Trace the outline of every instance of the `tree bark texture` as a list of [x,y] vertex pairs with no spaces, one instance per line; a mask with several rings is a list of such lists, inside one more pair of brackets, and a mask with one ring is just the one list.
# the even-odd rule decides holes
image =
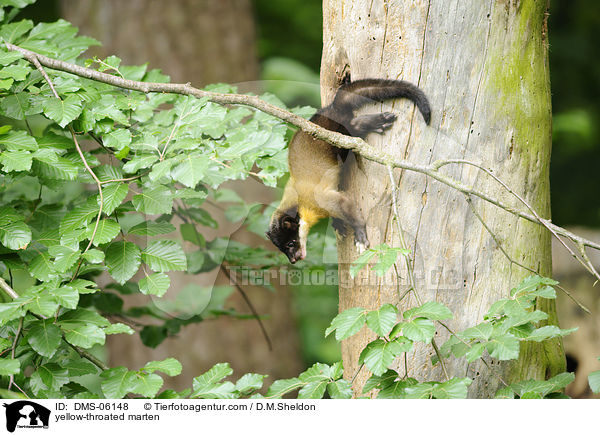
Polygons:
[[[399,115],[394,127],[384,135],[371,135],[366,139],[375,146],[419,164],[428,164],[440,159],[467,159],[491,170],[534,207],[542,217],[549,217],[549,169],[551,145],[551,109],[546,18],[548,2],[543,0],[461,2],[456,0],[324,0],[324,43],[321,74],[323,102],[330,103],[334,90],[347,71],[353,79],[380,78],[408,80],[422,88],[432,103],[432,125],[427,126],[413,104],[403,99],[363,108],[359,113],[390,111]],[[530,272],[510,263],[470,208],[463,194],[419,174],[394,170],[400,221],[408,246],[413,251],[416,286],[422,301],[437,301],[449,307],[455,315],[447,324],[457,332],[479,323],[493,302],[508,295],[511,288]],[[491,398],[502,385],[500,379],[510,382],[526,378],[545,378],[564,369],[564,353],[559,339],[541,344],[522,343],[519,361],[499,364],[486,357],[494,374],[479,360],[473,363],[451,357],[446,362],[450,376],[473,378],[468,397]],[[409,286],[406,268],[400,257],[397,263],[401,279],[397,281],[392,271],[382,279],[365,269],[354,279],[350,278],[349,265],[358,255],[352,237],[339,239],[340,311],[357,306],[373,310],[385,303],[395,303],[401,312],[417,304],[412,292],[400,301],[400,297]],[[391,204],[391,182],[386,167],[359,159],[349,178],[350,191],[366,219],[371,246],[381,243],[400,246]],[[475,198],[472,204],[512,258],[548,277],[551,272],[550,237],[545,229]],[[444,167],[447,174],[522,209],[522,205],[491,178],[473,166],[455,164]],[[417,346],[407,357],[408,375],[423,380],[444,380],[440,365],[432,366],[433,346]],[[366,328],[342,344],[345,373],[350,380],[359,369],[358,354],[374,336]],[[355,394],[359,394],[370,373],[363,367],[353,383]],[[551,323],[556,321],[554,302],[543,301],[539,308],[549,313]],[[438,325],[436,340],[441,346],[449,334]],[[397,362],[397,370],[404,375],[404,360]]]
[[[220,82],[239,84],[258,80],[258,62],[256,57],[254,24],[250,0],[177,0],[173,1],[145,0],[61,0],[63,16],[81,29],[80,33],[97,38],[104,45],[89,54],[104,57],[115,54],[129,65],[149,63],[149,68],[160,68],[175,82],[190,82],[198,86]],[[143,366],[148,360],[158,360],[171,356],[180,360],[184,368],[183,374],[175,378],[167,378],[165,387],[181,389],[190,387],[193,378],[216,363],[228,361],[237,375],[249,372],[269,374],[272,379],[295,377],[303,368],[295,320],[291,308],[291,296],[287,288],[282,288],[275,294],[261,287],[244,287],[259,314],[267,316],[263,321],[273,344],[273,351],[269,352],[267,344],[256,321],[232,319],[226,316],[184,327],[176,337],[167,339],[155,349],[144,347],[137,336],[115,335],[107,339],[110,366],[125,365],[132,369]],[[199,229],[207,239],[230,236],[238,241],[254,245],[266,242],[257,236],[241,229],[239,224],[228,222],[222,211],[207,205],[207,209],[219,223],[219,229],[215,231],[208,228]],[[229,284],[229,280],[218,272],[218,268],[210,273],[192,275],[170,272],[171,286],[165,298],[169,298],[189,283],[205,286]],[[272,190],[251,179],[227,185],[247,201],[269,203],[273,200]],[[225,305],[246,314],[249,310],[239,293],[235,291]],[[148,303],[148,297],[127,298],[128,306]],[[194,247],[183,245],[190,251]]]

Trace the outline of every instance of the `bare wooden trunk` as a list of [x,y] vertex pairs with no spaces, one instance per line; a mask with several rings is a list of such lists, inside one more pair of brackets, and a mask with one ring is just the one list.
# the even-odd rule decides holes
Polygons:
[[[190,82],[198,86],[220,82],[237,84],[245,90],[258,80],[258,62],[256,57],[254,24],[250,0],[179,0],[173,1],[147,0],[62,0],[63,16],[80,28],[81,33],[98,38],[104,45],[90,54],[104,57],[113,54],[122,58],[124,64],[142,64],[148,62],[150,68],[161,68],[173,81]],[[143,366],[148,360],[175,357],[182,362],[185,371],[179,377],[167,379],[166,387],[180,389],[190,387],[192,378],[219,362],[228,361],[238,375],[248,372],[264,373],[275,379],[296,376],[303,367],[295,321],[291,308],[291,296],[287,288],[281,288],[276,295],[263,287],[246,287],[245,290],[260,314],[268,317],[263,321],[273,343],[273,351],[270,352],[256,321],[232,319],[224,316],[217,319],[186,326],[176,337],[168,339],[155,349],[144,347],[137,336],[118,335],[109,337],[108,350],[111,365],[125,365],[133,369]],[[212,208],[208,210],[220,224],[219,230],[201,229],[207,240],[217,236],[228,236],[251,245],[266,243],[257,236],[239,229],[240,225],[228,222],[222,211]],[[199,275],[171,273],[170,296],[189,283],[205,286],[228,284],[228,280],[221,275],[217,276],[218,269],[210,273]],[[269,202],[273,199],[272,190],[259,183],[248,180],[226,186],[235,189],[247,202]],[[245,313],[250,311],[236,291],[225,305]],[[148,304],[148,298],[140,295],[134,300],[128,299],[128,304]]]
[[[467,159],[490,169],[547,218],[549,214],[549,170],[551,142],[551,106],[547,55],[546,0],[460,2],[456,0],[371,0],[324,0],[324,44],[321,75],[324,102],[330,102],[335,87],[345,71],[349,71],[353,79],[372,77],[409,80],[423,89],[431,101],[433,122],[427,127],[418,111],[405,99],[363,108],[361,113],[385,110],[398,114],[398,120],[388,134],[368,136],[369,143],[417,164],[428,164],[440,159]],[[463,195],[420,174],[396,170],[396,179],[401,222],[409,246],[414,252],[417,290],[424,301],[438,301],[448,306],[455,314],[448,326],[458,331],[482,321],[482,316],[496,299],[503,297],[529,272],[510,264],[487,231],[471,211]],[[339,240],[340,282],[340,311],[356,306],[372,309],[390,301],[403,311],[417,304],[412,294],[398,302],[409,282],[402,261],[397,261],[402,278],[400,284],[390,275],[382,279],[364,270],[355,280],[349,277],[348,266],[358,255],[351,239]],[[542,228],[474,198],[473,204],[512,258],[548,276],[551,270],[550,237]],[[383,242],[399,247],[398,234],[392,223],[390,178],[385,167],[361,159],[350,180],[351,190],[366,216],[371,246]],[[544,378],[565,367],[561,342],[556,341],[543,344],[522,345],[520,361],[491,365],[491,369],[508,382],[524,378]],[[475,380],[469,389],[469,397],[491,397],[501,386],[499,377],[490,373],[480,360],[468,365],[464,359],[447,360],[450,376],[469,376]],[[444,167],[447,174],[516,206],[521,206],[502,187],[475,167],[455,164]],[[432,346],[419,346],[408,357],[408,374],[420,380],[444,380],[439,366],[431,367]],[[372,338],[366,328],[341,345],[346,376],[351,379],[357,370],[358,353]],[[359,394],[369,374],[364,367],[354,381],[354,391]],[[449,335],[439,327],[436,340],[440,345]],[[555,321],[554,303],[542,306]],[[404,361],[398,363],[399,373],[404,373]]]

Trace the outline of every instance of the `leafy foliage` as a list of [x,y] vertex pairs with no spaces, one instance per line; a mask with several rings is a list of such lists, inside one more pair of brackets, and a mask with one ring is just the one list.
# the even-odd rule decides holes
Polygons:
[[[358,333],[366,324],[377,337],[366,346],[361,353],[358,361],[373,373],[364,386],[363,394],[376,390],[378,398],[465,398],[472,380],[468,378],[454,378],[444,382],[419,382],[412,378],[400,376],[392,367],[399,357],[411,351],[415,342],[431,343],[436,331],[436,323],[452,318],[452,312],[442,304],[431,301],[405,311],[401,319],[395,306],[386,304],[376,310],[369,311],[362,308],[352,308],[344,311],[334,318],[326,332],[326,336],[335,331],[336,340],[340,341]],[[501,299],[494,303],[484,318],[484,322],[457,333],[453,333],[440,350],[441,358],[464,357],[471,362],[483,357],[486,350],[490,358],[498,360],[518,359],[521,341],[541,341],[561,337],[574,331],[561,329],[555,326],[538,324],[548,318],[548,314],[535,309],[536,298],[556,298],[556,293],[553,287],[558,282],[538,276],[530,276],[510,291],[510,298]],[[511,385],[499,391],[497,397],[526,398],[562,397],[561,390],[575,378],[571,373],[564,373],[547,380],[529,380]],[[363,255],[354,264],[363,267],[367,256]],[[600,381],[593,373],[590,378],[591,383]],[[431,361],[434,365],[440,363],[437,356]]]
[[[19,53],[0,48],[0,228],[0,277],[19,293],[17,298],[0,302],[0,336],[9,351],[0,358],[0,377],[14,376],[14,383],[33,397],[121,398],[132,395],[156,398],[163,385],[162,375],[177,376],[183,368],[175,359],[149,363],[137,370],[121,367],[107,368],[92,355],[96,347],[104,345],[107,334],[134,334],[132,327],[106,319],[111,315],[134,319],[153,318],[153,325],[142,325],[139,336],[146,345],[153,347],[188,324],[219,315],[248,316],[222,307],[232,288],[224,287],[206,289],[193,286],[183,289],[174,300],[160,302],[171,286],[169,272],[202,273],[217,268],[223,261],[259,267],[280,263],[274,253],[237,243],[230,248],[227,238],[206,239],[205,230],[218,225],[204,202],[209,197],[219,197],[217,191],[223,183],[257,174],[265,184],[273,186],[286,170],[288,126],[276,118],[239,107],[224,107],[188,96],[132,92],[54,70],[46,70],[60,98],[56,98],[42,74]],[[0,3],[0,37],[6,41],[63,61],[74,62],[127,79],[166,83],[170,78],[145,66],[125,66],[118,57],[85,59],[81,54],[98,41],[77,35],[77,29],[64,20],[35,24],[29,20],[13,21],[20,9],[35,0],[13,0]],[[231,392],[248,395],[261,387],[263,376],[248,374],[237,383],[214,389],[196,377],[192,397],[226,397]],[[156,299],[146,305],[124,309],[123,294],[140,293]],[[243,201],[226,207],[228,216],[244,219],[252,212]],[[102,271],[107,271],[115,282],[100,290],[94,282]],[[77,376],[96,377],[99,388],[90,387],[94,382],[79,382]],[[210,89],[230,93],[235,88],[219,84]],[[196,250],[185,252],[181,242],[192,240]],[[178,230],[171,222],[176,214],[185,222]],[[86,163],[101,183],[100,188],[86,168]],[[261,220],[263,208],[252,210]],[[264,96],[272,102],[280,104],[273,96]]]

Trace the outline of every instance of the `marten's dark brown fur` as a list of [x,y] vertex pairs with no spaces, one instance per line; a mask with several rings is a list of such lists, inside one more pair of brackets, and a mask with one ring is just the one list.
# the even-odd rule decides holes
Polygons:
[[[360,250],[369,246],[364,220],[351,200],[339,189],[341,161],[345,159],[347,152],[315,138],[302,131],[297,131],[289,146],[289,162],[290,177],[285,189],[281,203],[273,215],[266,235],[288,258],[291,264],[306,257],[306,242],[309,229],[322,218],[334,217],[334,226],[338,231],[347,225],[354,230],[355,241]],[[407,98],[414,102],[420,111],[426,123],[429,124],[431,113],[428,101],[424,93],[413,84],[403,81],[376,79],[364,79],[345,83],[339,88],[331,104],[319,110],[310,120],[326,129],[357,137],[363,137],[372,132],[381,134],[392,125],[396,118],[395,114],[387,112],[354,117],[354,110],[370,103],[399,98]]]

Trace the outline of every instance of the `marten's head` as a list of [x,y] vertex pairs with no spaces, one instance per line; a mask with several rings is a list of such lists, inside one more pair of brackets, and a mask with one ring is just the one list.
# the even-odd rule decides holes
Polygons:
[[266,235],[278,249],[286,255],[292,264],[306,257],[306,240],[301,240],[300,231],[300,218],[296,207],[285,211],[277,210],[273,214],[269,228]]

